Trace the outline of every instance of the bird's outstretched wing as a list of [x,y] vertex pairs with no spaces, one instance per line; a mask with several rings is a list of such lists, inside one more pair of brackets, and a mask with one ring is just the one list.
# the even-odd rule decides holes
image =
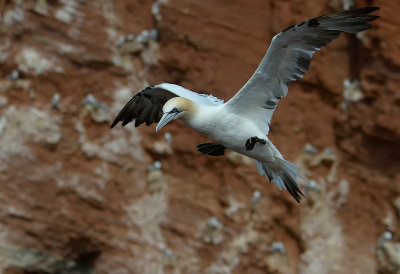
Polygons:
[[163,114],[162,110],[163,106],[166,102],[174,97],[184,97],[193,101],[199,104],[208,105],[218,105],[223,104],[223,101],[211,95],[201,94],[196,93],[174,84],[163,83],[155,86],[151,86],[146,88],[135,95],[132,98],[123,108],[119,113],[110,127],[111,129],[121,121],[123,126],[124,126],[135,119],[135,127],[145,123],[148,125],[159,122]]
[[301,23],[287,28],[273,37],[269,48],[265,56],[256,71],[250,79],[232,99],[226,102],[225,106],[233,109],[242,115],[246,115],[255,122],[259,124],[261,128],[266,128],[268,134],[271,118],[279,100],[287,94],[288,90],[287,86],[293,81],[300,79],[307,72],[314,53],[323,46],[340,36],[341,32],[355,33],[372,28],[367,22],[377,19],[379,16],[367,15],[380,8],[374,7],[366,7],[366,8],[347,10],[325,15],[305,21]]

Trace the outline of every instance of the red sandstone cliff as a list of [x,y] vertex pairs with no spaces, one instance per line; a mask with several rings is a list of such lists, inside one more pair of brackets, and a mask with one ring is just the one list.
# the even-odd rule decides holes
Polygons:
[[376,5],[381,7],[379,20],[373,22],[374,28],[357,36],[344,35],[316,54],[306,78],[291,85],[289,95],[281,101],[272,121],[270,138],[287,159],[302,164],[312,182],[303,186],[307,197],[299,204],[258,175],[252,161],[232,153],[220,158],[208,158],[195,151],[195,145],[208,139],[175,122],[156,135],[154,126],[135,129],[132,125],[108,130],[110,121],[130,97],[145,86],[162,82],[176,83],[197,91],[211,93],[224,99],[230,98],[249,78],[265,53],[271,38],[283,28],[309,18],[341,9],[354,1],[326,0],[322,1],[224,0],[147,0],[119,1],[13,0],[0,3],[0,273],[364,273],[400,273],[400,95],[398,88],[400,77],[400,1],[355,1],[354,6]]

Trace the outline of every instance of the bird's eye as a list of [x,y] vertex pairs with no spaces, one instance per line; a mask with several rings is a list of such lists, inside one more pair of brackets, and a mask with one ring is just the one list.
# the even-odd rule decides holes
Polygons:
[[169,112],[172,113],[179,113],[178,109],[175,107]]

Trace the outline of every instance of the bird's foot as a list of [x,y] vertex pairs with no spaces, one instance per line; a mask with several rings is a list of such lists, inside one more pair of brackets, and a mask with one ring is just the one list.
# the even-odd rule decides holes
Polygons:
[[197,145],[197,150],[204,154],[212,156],[220,156],[224,155],[224,152],[226,148],[222,145],[221,144],[209,143],[205,143]]
[[261,139],[255,136],[256,137],[252,137],[247,140],[245,144],[246,151],[253,150],[254,147],[257,142],[262,143],[260,144],[265,145],[267,143],[265,139]]

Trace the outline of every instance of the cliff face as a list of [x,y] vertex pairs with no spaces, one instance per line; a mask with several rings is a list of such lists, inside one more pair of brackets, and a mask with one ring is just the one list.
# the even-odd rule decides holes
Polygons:
[[[397,85],[400,78],[400,1],[315,1],[213,0],[193,1],[175,0],[91,1],[15,0],[0,3],[0,272],[5,273],[359,273],[398,273],[400,266],[399,218],[400,212],[400,98]],[[301,164],[312,182],[302,187],[307,197],[299,204],[258,175],[252,161],[230,152],[224,157],[209,158],[195,151],[195,145],[208,140],[177,121],[155,135],[155,126],[135,128],[131,125],[108,130],[111,121],[130,97],[145,86],[162,82],[178,83],[193,90],[229,99],[251,76],[264,54],[273,35],[289,25],[353,4],[358,7],[376,5],[381,7],[379,20],[373,22],[374,28],[356,36],[344,35],[316,54],[308,73],[304,79],[291,85],[289,95],[281,101],[272,121],[270,138],[287,159]]]

